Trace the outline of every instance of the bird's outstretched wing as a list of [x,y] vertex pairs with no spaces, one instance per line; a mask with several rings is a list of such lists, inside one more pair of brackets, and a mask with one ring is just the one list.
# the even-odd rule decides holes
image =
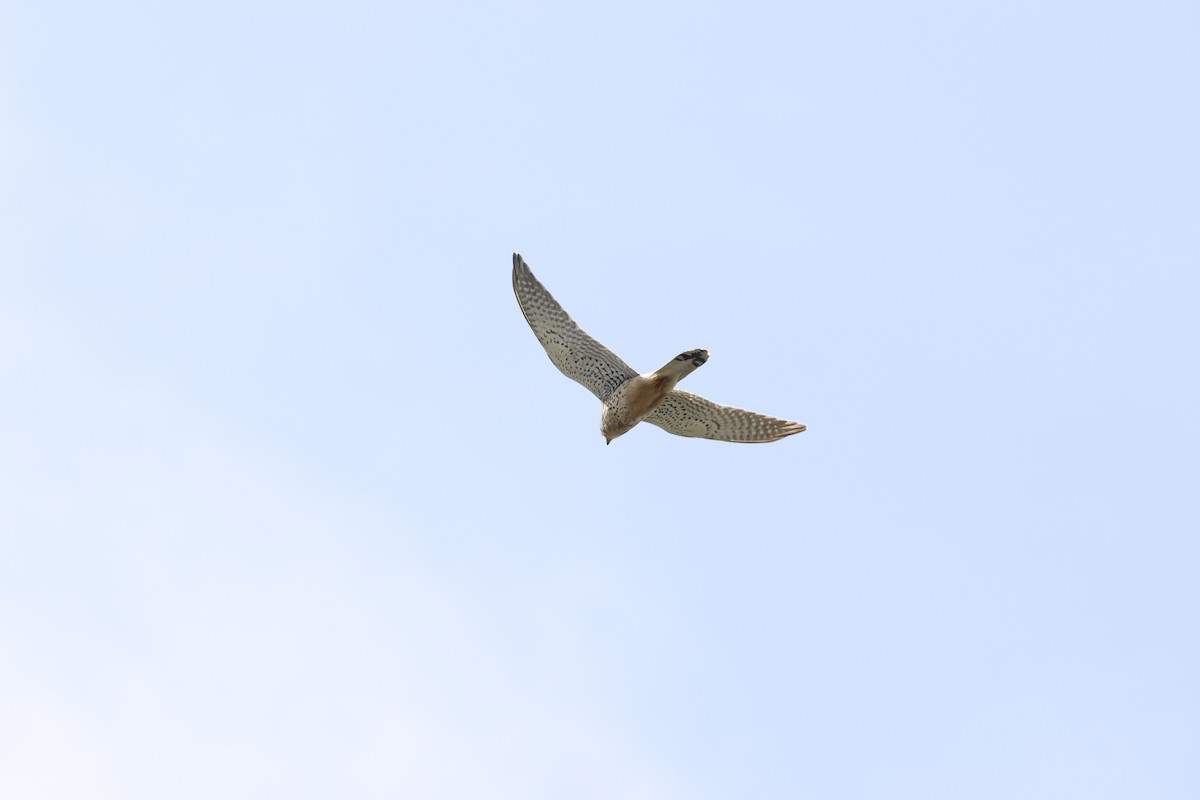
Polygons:
[[806,425],[719,404],[694,394],[674,389],[667,395],[659,406],[643,420],[676,435],[742,443],[772,442],[806,430]]
[[519,304],[528,323],[545,349],[550,359],[563,374],[581,384],[603,401],[619,386],[637,374],[631,367],[580,328],[536,278],[519,254],[513,253],[513,288]]

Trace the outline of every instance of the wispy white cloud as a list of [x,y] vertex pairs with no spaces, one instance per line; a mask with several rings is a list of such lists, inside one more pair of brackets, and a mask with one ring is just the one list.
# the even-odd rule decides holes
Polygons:
[[[629,751],[598,698],[546,689],[520,670],[524,658],[487,629],[483,614],[409,544],[418,538],[399,513],[333,487],[159,387],[103,373],[62,328],[10,303],[2,315],[0,364],[16,388],[0,399],[3,437],[0,474],[11,500],[0,509],[4,563],[0,568],[0,795],[7,797],[322,797],[350,793],[363,797],[660,797],[671,794],[668,779],[651,761]],[[371,543],[392,542],[382,563]]]

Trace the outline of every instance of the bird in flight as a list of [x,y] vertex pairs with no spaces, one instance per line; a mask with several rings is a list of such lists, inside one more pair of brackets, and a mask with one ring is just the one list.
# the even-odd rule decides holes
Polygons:
[[602,401],[601,430],[608,444],[644,420],[675,435],[744,443],[771,442],[806,430],[806,425],[719,404],[702,397],[673,388],[677,383],[706,362],[709,354],[706,350],[692,350],[681,353],[659,369],[647,374],[639,374],[613,353],[582,330],[536,278],[520,254],[514,253],[512,278],[514,291],[525,318],[555,366],[568,377],[584,386]]

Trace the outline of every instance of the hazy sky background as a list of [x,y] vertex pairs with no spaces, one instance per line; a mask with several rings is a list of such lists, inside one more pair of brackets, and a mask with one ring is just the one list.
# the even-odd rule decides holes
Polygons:
[[[1194,798],[1200,795],[1200,545],[1197,344],[1200,340],[1200,8],[1193,2],[570,4],[126,2],[0,4],[0,796],[7,798],[932,798]],[[684,387],[717,400],[808,423],[807,433],[764,447],[681,439],[645,425],[605,447],[596,399],[553,369],[519,312],[509,281],[516,249],[580,324],[637,368],[649,370],[693,346],[713,354]]]

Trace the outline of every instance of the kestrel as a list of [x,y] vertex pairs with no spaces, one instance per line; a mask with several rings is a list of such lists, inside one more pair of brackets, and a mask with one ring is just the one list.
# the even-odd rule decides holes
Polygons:
[[697,395],[674,389],[675,384],[708,361],[708,351],[700,349],[683,352],[654,372],[642,375],[581,329],[537,279],[519,254],[514,253],[512,278],[514,291],[524,316],[555,366],[568,377],[584,386],[602,401],[601,430],[607,445],[643,420],[676,435],[742,443],[771,442],[806,430],[806,425],[718,404]]

